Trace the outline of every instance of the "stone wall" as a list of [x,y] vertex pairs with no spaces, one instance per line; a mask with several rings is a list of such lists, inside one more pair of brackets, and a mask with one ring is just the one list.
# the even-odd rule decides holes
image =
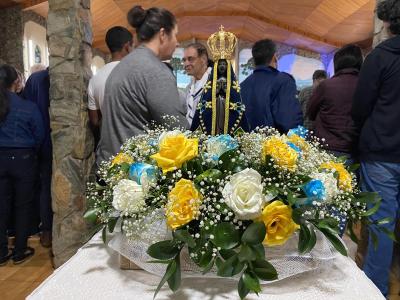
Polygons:
[[50,107],[53,147],[53,175],[52,190],[54,217],[53,230],[53,248],[55,265],[59,266],[72,256],[76,251],[87,239],[88,228],[82,216],[86,208],[85,197],[85,189],[87,180],[94,161],[93,149],[94,145],[93,137],[88,126],[87,105],[87,86],[91,73],[90,67],[92,35],[90,9],[90,0],[49,0],[49,13],[47,23],[50,58],[50,75],[51,85],[50,92],[51,102]]
[[23,59],[23,22],[22,11],[19,6],[9,8],[1,9],[0,10],[0,59],[22,71],[24,70]]
[[22,15],[23,19],[23,24],[28,23],[26,22],[30,21],[34,22],[44,27],[45,28],[47,27],[47,23],[46,18],[30,10],[25,10],[27,11],[23,11]]

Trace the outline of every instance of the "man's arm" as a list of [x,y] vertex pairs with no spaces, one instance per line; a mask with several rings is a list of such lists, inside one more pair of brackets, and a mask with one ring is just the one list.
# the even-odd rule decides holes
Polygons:
[[275,123],[276,128],[280,131],[286,133],[291,129],[303,124],[303,116],[300,104],[296,96],[297,92],[295,81],[290,75],[282,73],[279,78],[280,86],[278,90],[277,94],[275,98],[272,102],[272,111]]
[[101,112],[98,103],[95,98],[94,92],[94,88],[92,78],[89,83],[88,90],[88,111],[90,123],[94,129],[99,128],[102,115],[101,117]]
[[322,102],[323,98],[323,83],[321,83],[314,91],[307,105],[306,115],[308,116],[311,121],[315,120],[317,115],[320,110],[320,106]]
[[366,59],[364,63],[360,72],[358,83],[353,99],[352,109],[351,114],[354,121],[357,127],[361,128],[364,123],[371,113],[374,107],[378,97],[380,88],[381,78],[380,57],[379,52],[372,52]]

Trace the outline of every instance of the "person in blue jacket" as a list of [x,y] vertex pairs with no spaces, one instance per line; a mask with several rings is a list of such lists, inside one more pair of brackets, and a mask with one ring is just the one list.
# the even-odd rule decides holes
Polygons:
[[288,74],[277,70],[276,46],[273,41],[267,39],[256,42],[252,48],[252,54],[255,65],[255,70],[248,78],[241,83],[241,92],[242,100],[245,105],[245,114],[251,130],[253,130],[257,127],[265,127],[267,126],[277,128],[281,133],[285,133],[292,128],[302,125],[303,121],[301,106],[297,98],[297,90],[294,78]]
[[[37,152],[43,142],[44,134],[43,121],[39,110],[35,104],[19,97],[15,92],[18,79],[18,74],[12,66],[1,64],[0,69],[0,266],[5,265],[11,257],[15,264],[22,263],[34,254],[34,249],[27,246],[27,242],[30,230],[35,185],[38,175]],[[7,227],[12,205],[15,207],[15,245],[13,251],[8,250]]]
[[[39,175],[38,181],[40,181],[38,185],[39,189],[36,194],[37,198],[35,201],[37,207],[40,214],[41,231],[40,242],[43,247],[51,247],[52,241],[52,229],[53,217],[51,193],[52,163],[52,147],[50,121],[49,110],[50,103],[49,96],[50,81],[49,76],[49,70],[47,69],[32,74],[29,78],[25,86],[24,93],[24,98],[37,104],[41,114],[45,131],[45,136],[44,141],[38,153]],[[38,224],[33,224],[37,228]]]

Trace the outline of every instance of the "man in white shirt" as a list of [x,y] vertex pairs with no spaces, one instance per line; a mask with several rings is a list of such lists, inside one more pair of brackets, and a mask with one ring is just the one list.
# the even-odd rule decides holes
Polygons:
[[106,38],[106,43],[112,55],[112,61],[104,66],[103,68],[99,69],[95,76],[92,77],[89,83],[88,90],[88,100],[89,120],[94,128],[95,134],[99,127],[102,116],[101,112],[103,104],[106,81],[114,68],[119,62],[120,60],[131,52],[133,48],[133,37],[129,30],[123,27],[117,26],[107,31]]
[[202,94],[203,88],[208,78],[211,71],[211,67],[209,67],[209,60],[207,50],[202,44],[198,43],[193,43],[185,47],[183,61],[185,70],[188,75],[192,76],[192,79],[186,90],[186,97],[187,113],[186,117],[190,125],[192,124],[192,121],[195,114],[196,108],[201,98]]

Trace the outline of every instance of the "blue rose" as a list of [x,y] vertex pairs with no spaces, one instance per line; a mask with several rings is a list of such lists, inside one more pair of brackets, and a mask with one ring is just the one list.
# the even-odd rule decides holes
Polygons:
[[239,145],[237,141],[229,135],[220,135],[218,136],[212,137],[208,139],[206,144],[207,146],[207,150],[208,156],[214,160],[218,160],[222,154],[223,155],[226,152],[232,150],[237,149]]
[[326,198],[326,193],[325,188],[323,182],[319,180],[314,179],[309,182],[303,187],[303,190],[308,198],[306,202],[304,203],[307,205],[311,205],[313,201],[322,201]]
[[303,138],[307,138],[306,137],[309,131],[304,127],[299,125],[298,127],[289,130],[287,136],[295,135],[294,134],[299,136]]
[[155,180],[156,176],[157,169],[152,165],[140,162],[136,162],[138,163],[135,163],[130,166],[129,175],[129,179],[136,181],[139,185],[140,185],[144,184],[143,180],[145,177],[147,181],[151,181]]

